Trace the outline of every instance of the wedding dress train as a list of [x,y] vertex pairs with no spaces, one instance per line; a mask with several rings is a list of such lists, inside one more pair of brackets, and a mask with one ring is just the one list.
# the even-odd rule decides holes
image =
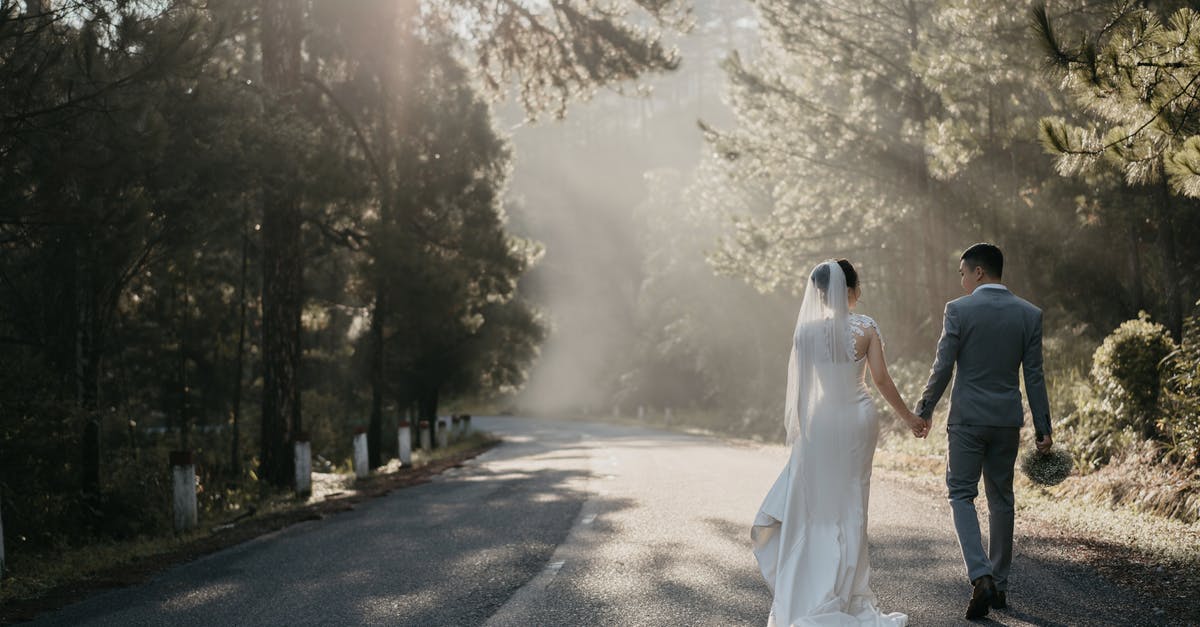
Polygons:
[[[865,382],[866,358],[853,355],[854,340],[829,342],[828,338],[864,332],[876,324],[869,317],[852,314],[840,319],[835,315],[798,323],[789,373],[789,440],[793,440],[789,460],[762,503],[752,525],[753,551],[774,597],[768,627],[847,625],[905,626],[907,615],[880,612],[870,586],[870,567],[867,536],[868,504],[873,455],[879,432],[878,419]],[[848,349],[847,359],[822,349],[832,345],[834,351]]]

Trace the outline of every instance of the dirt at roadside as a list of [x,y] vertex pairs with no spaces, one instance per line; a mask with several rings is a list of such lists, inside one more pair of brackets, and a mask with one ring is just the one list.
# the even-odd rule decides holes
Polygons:
[[1196,575],[1200,564],[1175,563],[1151,557],[1128,547],[1101,541],[1049,525],[1039,525],[1032,530],[1026,525],[1026,532],[1015,540],[1024,554],[1083,565],[1091,569],[1101,577],[1148,600],[1155,609],[1156,616],[1147,618],[1147,622],[1187,625],[1200,625],[1200,607],[1196,602],[1200,597],[1200,579]]
[[[1161,558],[1129,546],[1097,539],[1077,530],[1032,516],[1029,511],[1019,511],[1017,536],[1015,540],[1016,551],[1038,559],[1081,567],[1112,583],[1145,599],[1155,608],[1155,616],[1145,617],[1146,624],[1200,625],[1200,576],[1200,564],[1194,561],[1182,562]],[[877,469],[877,475],[938,498],[944,498],[944,485],[940,477],[944,467],[940,460],[906,459],[903,468]],[[986,500],[982,497],[977,502],[981,516],[986,515]]]

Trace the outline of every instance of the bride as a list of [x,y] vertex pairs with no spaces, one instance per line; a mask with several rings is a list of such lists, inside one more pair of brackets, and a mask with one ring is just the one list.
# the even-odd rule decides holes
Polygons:
[[872,460],[879,432],[878,418],[865,380],[868,367],[879,392],[918,437],[926,436],[926,423],[907,409],[886,369],[880,330],[872,318],[851,312],[860,294],[857,272],[847,260],[825,261],[812,271],[796,325],[789,364],[785,414],[787,442],[792,448],[789,461],[765,498],[752,527],[753,550],[774,598],[768,626],[829,625],[906,625],[907,615],[878,611],[869,583],[870,573],[867,537],[867,516]]

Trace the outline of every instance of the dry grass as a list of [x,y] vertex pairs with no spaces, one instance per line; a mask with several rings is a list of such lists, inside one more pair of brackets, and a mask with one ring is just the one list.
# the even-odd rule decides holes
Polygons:
[[1115,458],[1108,464],[1068,485],[1062,495],[1073,499],[1119,507],[1127,507],[1135,510],[1178,520],[1184,523],[1200,522],[1200,471],[1159,461],[1161,456],[1158,446],[1148,442],[1137,446]]

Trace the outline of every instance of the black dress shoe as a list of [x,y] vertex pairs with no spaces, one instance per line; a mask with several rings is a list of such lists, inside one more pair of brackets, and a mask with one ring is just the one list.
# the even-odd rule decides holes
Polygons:
[[996,595],[992,598],[991,607],[992,609],[1001,610],[1007,608],[1006,599],[1006,591],[997,591]]
[[997,597],[998,592],[995,587],[992,575],[984,575],[973,582],[974,588],[966,613],[967,620],[973,620],[985,617],[988,613],[993,599]]

